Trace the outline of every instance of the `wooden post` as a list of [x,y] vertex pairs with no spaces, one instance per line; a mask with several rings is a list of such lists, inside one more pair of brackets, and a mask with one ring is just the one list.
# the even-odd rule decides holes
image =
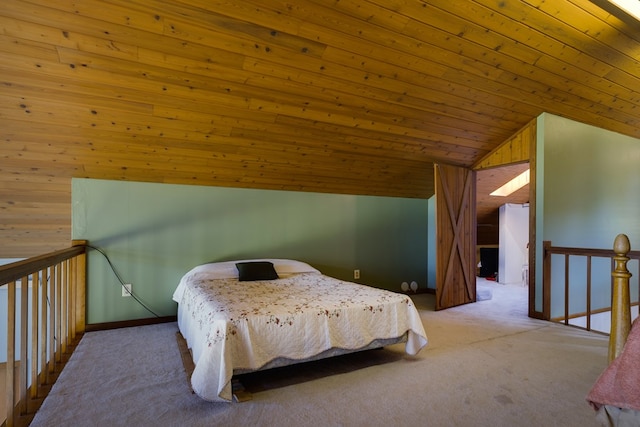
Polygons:
[[630,243],[628,237],[623,234],[619,234],[615,239],[613,248],[615,255],[614,257],[615,267],[612,273],[613,280],[612,299],[611,328],[609,344],[608,359],[610,364],[621,353],[631,328],[629,281],[631,274],[627,268],[627,263],[629,259],[627,255],[630,250]]
[[[87,260],[87,256],[86,252],[74,258],[74,263],[75,267],[74,272],[74,278],[73,291],[74,299],[72,311],[74,309],[74,339],[76,333],[80,334],[84,333],[86,324],[86,294]],[[72,246],[78,246],[85,245],[89,242],[86,240],[72,240]]]
[[543,241],[543,276],[542,291],[543,307],[542,307],[544,320],[550,320],[551,318],[550,310],[551,302],[551,265],[552,258],[549,249],[552,245],[552,241]]

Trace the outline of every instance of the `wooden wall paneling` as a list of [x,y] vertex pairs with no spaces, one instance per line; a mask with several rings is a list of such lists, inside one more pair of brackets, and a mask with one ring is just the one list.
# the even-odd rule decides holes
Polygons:
[[518,163],[528,162],[532,154],[531,151],[532,143],[535,148],[535,141],[537,133],[536,118],[525,126],[514,135],[506,140],[490,153],[476,163],[472,168],[477,170]]
[[[204,0],[75,0],[5,0],[0,13],[0,134],[4,143],[0,156],[0,193],[4,197],[0,212],[13,223],[0,230],[0,237],[16,246],[2,248],[7,257],[26,255],[41,237],[66,247],[70,227],[60,225],[65,212],[56,196],[24,188],[49,188],[71,200],[66,189],[72,177],[121,179],[426,198],[434,193],[433,162],[470,167],[544,111],[639,138],[638,112],[640,74],[633,54],[640,39],[628,23],[588,2],[572,0],[557,5],[535,0],[507,3],[479,0],[460,3],[454,8],[444,0],[426,3],[404,0],[349,2],[262,0],[211,2]],[[515,151],[524,145],[512,138],[509,156],[490,160],[491,165],[526,155]]]

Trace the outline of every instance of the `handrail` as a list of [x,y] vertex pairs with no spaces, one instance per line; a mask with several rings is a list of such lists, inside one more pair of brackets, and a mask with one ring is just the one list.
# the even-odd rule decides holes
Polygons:
[[28,424],[42,402],[50,387],[85,330],[86,241],[72,241],[72,247],[6,265],[0,266],[0,288],[7,290],[6,339],[7,354],[5,394],[6,404],[6,417],[1,427]]
[[[583,256],[602,257],[612,258],[617,254],[611,249],[604,249],[582,248],[564,247],[548,246],[548,252],[552,254],[569,255]],[[629,251],[626,255],[631,259],[640,259],[640,251]]]
[[63,249],[47,254],[42,255],[0,266],[0,284],[6,284],[12,281],[16,281],[26,276],[30,275],[50,266],[82,254],[86,252],[86,247],[79,243],[78,245]]

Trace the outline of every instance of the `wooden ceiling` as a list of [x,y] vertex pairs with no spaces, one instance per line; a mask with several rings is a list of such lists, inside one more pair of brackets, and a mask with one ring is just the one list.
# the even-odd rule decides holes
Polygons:
[[67,245],[70,238],[70,178],[79,177],[419,198],[433,195],[433,162],[470,167],[535,117],[547,112],[640,138],[640,25],[586,0],[547,1],[541,0],[325,0],[105,0],[2,0],[0,7],[0,125],[0,216],[1,257],[27,256]]

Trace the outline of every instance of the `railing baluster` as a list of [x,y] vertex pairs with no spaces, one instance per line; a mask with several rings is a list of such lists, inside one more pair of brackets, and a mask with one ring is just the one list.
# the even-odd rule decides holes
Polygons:
[[62,359],[61,358],[61,348],[62,334],[61,319],[62,283],[63,263],[61,262],[56,265],[56,286],[55,291],[56,295],[55,302],[55,333],[55,351],[54,349],[55,361],[56,363],[60,363]]
[[15,390],[15,350],[16,316],[16,283],[13,281],[8,284],[7,328],[7,351],[6,374],[6,412],[7,410],[6,427],[12,427],[14,424]]
[[49,309],[49,330],[48,343],[49,351],[47,355],[48,374],[48,379],[50,382],[55,369],[54,363],[55,347],[55,304],[56,300],[55,295],[55,284],[57,277],[56,272],[58,268],[57,265],[51,266],[51,273],[48,291]]
[[564,305],[565,319],[564,321],[565,325],[569,325],[569,266],[569,255],[565,253],[565,281],[564,285],[565,291],[565,298]]
[[586,308],[587,306],[586,329],[591,331],[591,297],[592,283],[591,279],[592,265],[592,258],[589,254],[587,257],[587,282],[586,287],[587,285]]
[[30,353],[31,361],[31,372],[30,397],[33,399],[38,396],[39,381],[38,380],[38,357],[39,353],[38,344],[38,338],[40,323],[38,318],[39,314],[39,293],[40,277],[41,271],[38,271],[32,274],[31,299],[32,306],[31,313],[31,349]]
[[67,332],[68,310],[68,296],[67,292],[68,288],[68,260],[62,261],[62,278],[60,286],[60,325],[60,356],[67,352]]
[[41,324],[42,322],[40,333],[40,366],[41,384],[49,384],[49,374],[47,361],[48,347],[48,336],[49,324],[48,319],[49,315],[48,294],[48,290],[50,285],[51,275],[51,267],[47,267],[43,271],[43,282],[41,288]]
[[70,274],[69,295],[69,335],[71,340],[75,339],[76,333],[75,323],[76,321],[76,313],[74,307],[77,302],[75,292],[75,285],[77,278],[76,267],[77,269],[77,261],[75,257],[70,260],[70,266],[69,270]]
[[29,370],[29,366],[27,361],[28,357],[28,304],[29,280],[27,276],[26,276],[21,279],[20,318],[20,352],[18,377],[19,389],[19,397],[20,415],[26,414],[27,410],[27,378]]
[[551,246],[551,241],[543,241],[543,284],[542,288],[543,308],[543,318],[546,320],[550,320],[551,316],[550,311],[551,299],[550,294],[551,284],[552,258],[552,254],[550,250]]

